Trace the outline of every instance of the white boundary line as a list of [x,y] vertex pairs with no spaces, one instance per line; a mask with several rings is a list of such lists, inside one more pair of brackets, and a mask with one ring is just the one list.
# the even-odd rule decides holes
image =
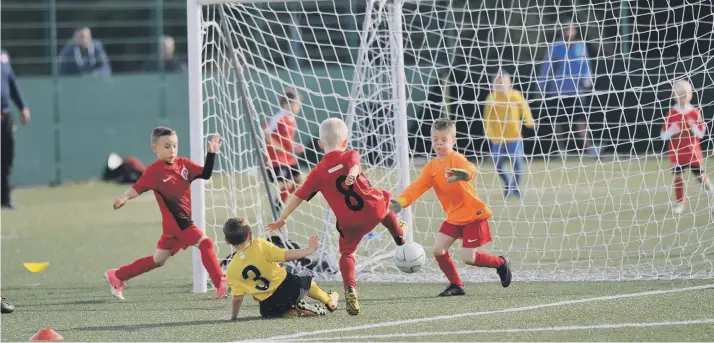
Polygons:
[[[671,289],[612,295],[581,299],[561,301],[557,302],[517,307],[513,307],[497,310],[446,315],[378,323],[365,325],[311,331],[301,332],[289,335],[275,336],[258,340],[263,341],[294,340],[298,338],[326,334],[386,327],[442,320],[447,320],[459,318],[482,316],[501,313],[507,313],[520,312],[555,307],[603,301],[646,296],[685,292],[710,288],[714,288],[714,284],[703,285]],[[256,339],[252,339],[249,341],[256,341]]]
[[474,334],[501,333],[549,332],[585,330],[610,329],[655,327],[688,325],[714,324],[714,318],[680,321],[649,322],[633,323],[607,324],[580,326],[539,327],[535,328],[505,329],[479,330],[471,330],[444,332],[426,332],[404,333],[373,335],[367,335],[332,337],[310,338],[294,340],[293,342],[332,341],[362,341],[366,339],[383,339],[415,337],[444,336]]

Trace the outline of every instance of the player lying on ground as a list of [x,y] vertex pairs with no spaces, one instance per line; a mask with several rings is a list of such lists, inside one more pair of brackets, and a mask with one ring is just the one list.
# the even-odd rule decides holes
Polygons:
[[105,274],[112,294],[123,301],[124,282],[165,264],[168,259],[180,250],[196,245],[200,251],[202,261],[216,289],[218,297],[224,297],[228,291],[224,277],[214,250],[214,242],[208,237],[191,220],[191,182],[199,178],[207,180],[211,177],[215,156],[221,145],[220,137],[216,135],[208,143],[208,149],[205,166],[199,166],[189,159],[178,156],[178,138],[174,130],[164,127],[156,127],[152,133],[152,151],[157,154],[157,161],[147,167],[146,171],[132,187],[114,201],[114,209],[119,209],[128,201],[149,190],[153,190],[161,212],[163,232],[158,242],[153,256],[146,256],[118,269],[110,269]]
[[454,262],[447,251],[458,238],[462,240],[461,258],[464,263],[474,266],[495,268],[500,278],[503,287],[509,287],[511,280],[511,273],[508,261],[504,258],[477,251],[477,249],[492,240],[488,219],[492,214],[490,210],[478,197],[473,185],[473,179],[477,168],[461,154],[453,150],[456,134],[455,124],[447,119],[437,119],[431,129],[432,146],[438,157],[433,159],[424,167],[419,176],[399,197],[391,201],[390,208],[395,214],[415,202],[424,192],[433,187],[437,197],[446,214],[446,218],[435,238],[433,252],[439,267],[451,283],[439,296],[465,295],[465,289]]
[[403,230],[395,215],[388,210],[390,193],[372,186],[362,172],[360,164],[360,156],[355,150],[347,150],[347,127],[341,119],[331,118],[321,122],[319,144],[326,154],[310,173],[302,186],[290,200],[278,221],[267,224],[267,231],[273,231],[283,227],[288,217],[303,201],[312,199],[318,192],[322,194],[337,218],[337,229],[340,235],[339,241],[340,259],[339,264],[345,290],[346,311],[352,316],[360,313],[355,277],[355,251],[363,236],[370,232],[380,223],[387,228],[398,246],[405,243]]
[[703,153],[701,147],[701,140],[704,136],[706,128],[699,111],[690,104],[692,97],[692,87],[688,81],[680,80],[674,83],[673,95],[677,104],[668,112],[661,134],[661,138],[668,142],[669,158],[674,176],[675,203],[672,210],[675,214],[683,213],[685,206],[685,182],[683,176],[683,171],[688,168],[700,183],[704,184],[710,199],[710,207],[714,210],[714,185],[703,169]]
[[[261,315],[266,318],[284,316],[305,316],[326,315],[325,307],[331,312],[336,310],[339,295],[334,292],[324,292],[310,276],[298,276],[287,272],[278,262],[292,261],[303,258],[315,252],[319,244],[317,236],[310,237],[307,248],[296,250],[288,250],[282,249],[263,239],[252,239],[252,233],[250,225],[243,219],[233,218],[226,221],[223,230],[226,242],[236,248],[236,254],[228,266],[226,276],[227,282],[231,289],[233,299],[230,320],[237,320],[244,295],[251,295],[259,304]],[[326,307],[307,304],[301,301],[306,295],[322,303]]]
[[[512,89],[510,75],[502,71],[494,79],[494,88],[487,98],[484,108],[484,127],[486,135],[491,144],[491,152],[497,172],[504,183],[504,198],[511,196],[520,198],[521,194],[519,185],[523,174],[524,165],[523,150],[523,142],[521,136],[521,126],[524,125],[529,128],[534,128],[534,124],[528,104],[519,91]],[[510,165],[512,171],[507,170],[506,163]]]
[[296,117],[301,111],[301,101],[300,96],[294,88],[287,88],[279,99],[280,111],[274,115],[264,129],[268,155],[268,166],[273,169],[273,173],[268,173],[271,182],[278,182],[280,187],[279,199],[273,205],[278,212],[282,211],[282,204],[286,202],[290,196],[302,183],[303,179],[294,153],[304,154],[304,147],[295,141],[295,135],[297,128]]

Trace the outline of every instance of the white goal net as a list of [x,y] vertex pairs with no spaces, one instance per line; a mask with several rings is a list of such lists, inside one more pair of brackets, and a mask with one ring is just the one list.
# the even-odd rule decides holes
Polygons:
[[[707,2],[691,2],[672,8],[667,2],[548,0],[460,1],[283,1],[202,4],[200,26],[200,48],[200,63],[191,61],[191,73],[200,75],[202,104],[191,111],[201,110],[202,141],[217,132],[226,139],[212,180],[205,184],[205,230],[215,240],[220,258],[232,251],[223,241],[221,226],[229,216],[247,217],[254,226],[254,236],[268,237],[263,227],[274,218],[271,202],[278,198],[279,185],[267,181],[273,169],[266,167],[265,127],[279,110],[278,98],[285,87],[294,87],[302,97],[302,110],[295,117],[298,128],[295,140],[305,146],[305,153],[296,155],[305,176],[322,155],[316,143],[319,123],[329,117],[344,118],[351,128],[351,147],[360,151],[365,172],[372,184],[398,194],[417,174],[431,155],[428,129],[435,118],[448,117],[457,122],[457,149],[475,163],[480,171],[474,180],[478,193],[494,213],[490,221],[494,241],[481,249],[510,257],[516,280],[605,280],[714,277],[714,226],[708,196],[694,177],[687,174],[687,208],[681,215],[672,214],[672,175],[660,131],[664,116],[672,105],[671,84],[675,79],[688,79],[694,88],[693,104],[701,109],[709,129],[714,111],[712,8]],[[537,85],[545,61],[564,24],[576,27],[575,42],[583,41],[594,82],[575,118],[588,117],[590,139],[598,149],[586,149],[570,135],[558,146],[547,95]],[[520,91],[530,106],[536,128],[523,130],[525,160],[520,189],[522,198],[506,197],[483,130],[483,105],[499,70],[512,74],[513,88]],[[329,279],[340,277],[326,267],[336,268],[338,235],[333,217],[320,195],[297,209],[281,236],[304,246],[312,233],[322,236],[322,247],[301,270]],[[424,270],[414,274],[400,273],[392,264],[393,240],[382,226],[364,240],[357,253],[357,281],[446,281],[433,259],[428,259]],[[430,252],[433,238],[445,216],[432,190],[428,192],[405,214],[411,238]],[[464,281],[497,280],[495,272],[459,264]],[[712,142],[708,133],[702,141],[706,157]],[[552,61],[554,71],[562,61]]]

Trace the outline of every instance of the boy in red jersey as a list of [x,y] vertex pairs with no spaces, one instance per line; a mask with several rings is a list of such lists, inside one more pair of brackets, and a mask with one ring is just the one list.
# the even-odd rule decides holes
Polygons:
[[295,142],[295,135],[297,128],[295,117],[301,111],[301,101],[300,96],[297,91],[291,88],[287,88],[279,99],[280,111],[274,115],[264,129],[266,139],[267,151],[269,160],[267,165],[274,170],[268,173],[271,182],[278,182],[280,185],[280,201],[273,205],[279,213],[282,209],[282,204],[286,202],[291,194],[302,184],[303,179],[294,153],[300,154],[304,153],[304,147],[300,144]]
[[357,294],[355,276],[355,258],[354,253],[363,236],[370,232],[380,223],[386,227],[398,245],[403,245],[405,241],[402,227],[395,215],[388,210],[390,193],[372,186],[362,172],[360,164],[360,156],[355,150],[347,150],[347,127],[341,119],[331,118],[321,122],[319,144],[326,154],[310,173],[302,186],[288,203],[284,211],[278,220],[267,225],[267,231],[274,231],[283,226],[288,217],[303,201],[311,199],[320,191],[334,213],[337,220],[337,230],[340,234],[339,247],[341,256],[339,261],[345,292],[347,313],[356,316],[360,311]]
[[201,167],[189,159],[178,156],[178,138],[174,130],[166,127],[156,127],[152,133],[152,151],[157,154],[157,161],[147,167],[146,171],[132,187],[114,201],[114,210],[119,209],[128,201],[149,190],[153,190],[161,212],[163,232],[158,242],[153,256],[147,256],[139,259],[130,264],[106,271],[105,276],[112,294],[119,299],[124,300],[123,293],[124,282],[163,265],[172,256],[180,250],[196,245],[200,251],[202,261],[216,289],[218,297],[225,297],[228,288],[214,250],[214,242],[208,237],[191,221],[191,182],[197,179],[208,180],[211,176],[216,153],[221,145],[220,137],[216,135],[208,143],[208,149],[205,166]]
[[449,249],[458,238],[462,240],[461,258],[463,262],[469,265],[496,269],[503,287],[509,287],[511,280],[511,271],[508,261],[503,257],[477,251],[477,249],[492,240],[488,219],[492,214],[490,210],[477,196],[473,183],[473,178],[476,173],[476,167],[461,154],[453,150],[456,138],[455,123],[448,119],[437,119],[431,129],[432,146],[438,156],[426,165],[417,179],[405,189],[401,195],[391,201],[390,208],[392,212],[397,213],[414,202],[428,189],[433,188],[440,203],[446,214],[446,218],[435,238],[433,253],[439,267],[451,283],[439,296],[465,295],[465,289],[454,262],[448,253]]
[[714,209],[714,185],[702,168],[704,159],[700,141],[704,136],[706,127],[698,110],[689,104],[692,98],[692,88],[688,81],[680,80],[674,83],[673,95],[677,104],[671,109],[666,118],[661,133],[661,138],[668,142],[669,158],[674,175],[675,203],[672,208],[673,213],[680,214],[685,210],[685,182],[682,174],[685,169],[689,169],[695,176],[700,183],[704,184],[710,199],[710,206]]

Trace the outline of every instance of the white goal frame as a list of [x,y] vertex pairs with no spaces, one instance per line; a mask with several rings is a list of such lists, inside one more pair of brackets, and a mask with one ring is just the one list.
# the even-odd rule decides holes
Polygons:
[[[229,3],[276,3],[301,2],[301,0],[187,0],[187,27],[190,139],[190,159],[197,163],[203,163],[205,138],[203,123],[202,50],[202,6]],[[406,86],[406,80],[404,64],[404,51],[402,35],[402,6],[406,0],[366,0],[372,5],[387,6],[390,14],[390,55],[392,67],[392,78],[398,81],[393,84],[392,91],[394,95],[396,162],[399,170],[398,191],[404,190],[410,184],[410,172]],[[192,221],[204,231],[206,226],[205,212],[206,208],[205,189],[204,181],[192,182]],[[204,293],[208,290],[207,275],[201,260],[200,251],[194,246],[192,250],[193,272],[193,293]],[[360,42],[359,55],[355,69],[355,88],[360,87],[360,68],[365,68],[368,52],[365,47],[369,44],[365,32],[372,24],[370,19],[364,21],[363,29],[360,33]],[[410,207],[401,211],[400,218],[407,223],[407,241],[413,241],[413,219]],[[352,128],[356,114],[355,98],[351,98],[347,118],[348,130]],[[329,217],[330,208],[325,208],[325,218]],[[328,229],[329,219],[323,229],[323,236]],[[359,90],[353,89],[350,94],[358,94]],[[236,57],[233,63],[240,63]]]
[[[588,9],[583,34],[599,87],[589,94],[590,103],[583,113],[598,113],[600,140],[606,142],[607,153],[577,151],[577,159],[559,144],[551,107],[535,87],[542,74],[537,69],[565,17],[545,17],[539,4],[523,5],[513,0],[508,7],[479,2],[436,0],[356,0],[364,3],[329,3],[325,0],[187,0],[190,158],[203,164],[206,140],[216,130],[227,137],[211,180],[192,184],[193,219],[215,242],[218,254],[227,263],[235,249],[223,243],[222,220],[239,213],[255,224],[254,235],[268,238],[263,225],[279,216],[274,202],[279,186],[268,178],[276,173],[260,159],[268,157],[262,127],[277,107],[271,98],[289,83],[306,95],[297,137],[312,155],[298,156],[302,167],[313,166],[319,156],[314,126],[327,117],[342,117],[348,125],[351,147],[360,152],[369,178],[394,195],[404,190],[423,161],[411,158],[410,140],[418,150],[428,148],[429,122],[445,115],[453,116],[469,143],[465,154],[476,159],[479,194],[494,210],[492,247],[512,259],[518,280],[578,281],[713,277],[711,222],[714,197],[713,189],[684,216],[673,214],[670,173],[655,132],[672,101],[666,83],[681,77],[690,78],[701,106],[712,107],[711,95],[701,104],[712,71],[711,46],[691,55],[665,59],[668,65],[656,64],[642,48],[639,57],[630,56],[626,45],[631,34],[613,20],[626,21],[640,12],[615,15],[592,0],[571,9],[576,12]],[[523,197],[516,207],[501,184],[509,177],[481,143],[488,143],[473,126],[483,119],[482,97],[499,69],[511,72],[533,111],[535,132],[524,132],[523,141],[534,146],[520,172],[524,174]],[[294,272],[306,272],[330,280],[335,278],[336,223],[323,198],[299,208],[292,223],[277,235],[287,244],[304,242],[313,232],[322,236],[320,250],[313,258],[284,266]],[[376,234],[367,237],[359,252],[358,278],[365,281],[444,281],[434,260],[429,260],[420,275],[399,275],[392,263],[391,239]],[[438,200],[428,193],[425,198],[399,215],[408,225],[407,240],[428,244],[441,221]],[[193,292],[206,292],[210,286],[198,251],[193,248]],[[465,281],[492,280],[495,275],[482,269],[463,268]],[[307,67],[335,65],[318,73],[301,67],[303,58]],[[306,55],[306,47],[314,45],[326,50]],[[588,28],[596,30],[596,38],[587,39]],[[321,82],[326,79],[332,88],[323,92]],[[442,92],[440,101],[429,97],[433,92]],[[451,97],[452,87],[466,92]],[[450,104],[465,105],[462,109],[449,110]],[[703,69],[686,66],[703,62]],[[334,32],[333,19],[343,31]],[[707,31],[696,35],[711,40]],[[310,40],[319,30],[321,39]],[[659,48],[647,44],[646,51]],[[591,130],[591,141],[599,140]],[[305,33],[303,46],[297,43]],[[635,26],[635,36],[643,30]],[[649,77],[657,74],[656,84]]]

